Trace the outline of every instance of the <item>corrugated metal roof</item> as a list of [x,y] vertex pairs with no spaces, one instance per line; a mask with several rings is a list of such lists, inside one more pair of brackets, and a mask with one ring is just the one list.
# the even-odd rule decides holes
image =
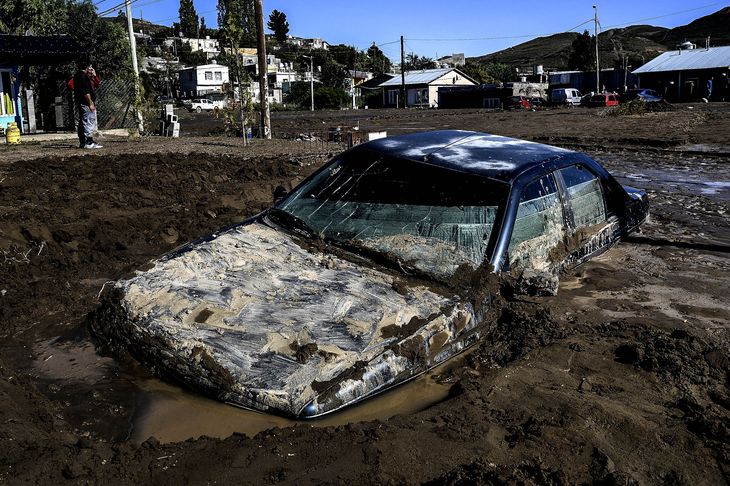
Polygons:
[[85,49],[78,44],[73,38],[67,35],[37,36],[0,35],[0,63],[33,65],[34,64],[59,64],[73,60],[86,53]]
[[[406,72],[405,79],[405,84],[409,85],[428,84],[451,71],[456,70],[453,68],[443,68],[441,69],[434,69]],[[384,82],[379,86],[401,86],[401,76],[396,74],[396,77]]]
[[725,46],[721,47],[714,47],[707,49],[703,48],[677,51],[677,50],[666,52],[632,72],[638,74],[654,72],[660,72],[719,68],[728,68],[730,65],[730,46]]

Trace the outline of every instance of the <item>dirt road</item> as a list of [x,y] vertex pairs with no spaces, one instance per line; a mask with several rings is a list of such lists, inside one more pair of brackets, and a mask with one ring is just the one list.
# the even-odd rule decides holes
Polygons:
[[[730,295],[730,163],[730,111],[726,104],[637,117],[607,117],[583,110],[512,113],[442,111],[358,113],[362,129],[410,130],[447,127],[482,130],[587,149],[624,183],[649,190],[653,214],[641,233],[563,278],[558,296],[507,301],[491,335],[474,350],[412,384],[328,421],[293,423],[219,405],[158,380],[136,364],[97,354],[84,325],[103,286],[180,244],[247,217],[270,205],[273,187],[295,185],[341,147],[332,144],[275,140],[243,149],[235,139],[195,137],[170,140],[106,141],[107,149],[89,154],[58,144],[0,147],[0,408],[0,481],[15,484],[97,483],[118,484],[216,483],[441,484],[722,484],[730,481]],[[353,112],[275,114],[274,122],[281,132],[316,132],[329,125],[354,121]]]

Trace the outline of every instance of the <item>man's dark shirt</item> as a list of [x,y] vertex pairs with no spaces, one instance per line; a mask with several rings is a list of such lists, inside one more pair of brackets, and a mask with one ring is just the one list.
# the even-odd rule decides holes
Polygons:
[[89,94],[93,103],[95,100],[95,91],[91,80],[86,72],[87,71],[79,71],[74,77],[74,95],[76,103],[79,104],[88,105],[85,95]]

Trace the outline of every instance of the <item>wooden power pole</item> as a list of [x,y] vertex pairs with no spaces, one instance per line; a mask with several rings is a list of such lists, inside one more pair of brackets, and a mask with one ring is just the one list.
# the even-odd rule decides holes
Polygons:
[[136,114],[138,125],[138,130],[141,136],[144,132],[144,124],[142,114],[139,107],[140,99],[140,86],[138,64],[137,60],[136,43],[134,35],[132,13],[131,3],[130,0],[125,0],[125,9],[127,20],[128,31],[131,54],[131,61],[134,74],[134,110]]
[[600,84],[600,70],[599,57],[598,34],[598,14],[597,5],[593,5],[594,13],[594,30],[595,44],[596,66],[596,93],[601,93]]
[[264,23],[262,0],[255,0],[255,12],[257,35],[258,68],[259,74],[261,121],[260,125],[262,129],[261,138],[271,139],[271,132],[270,111],[268,103],[268,96],[267,77],[268,71],[267,66],[265,40]]
[[404,38],[401,34],[400,39],[400,46],[401,80],[401,93],[402,107],[405,108],[407,107],[406,98],[405,71]]

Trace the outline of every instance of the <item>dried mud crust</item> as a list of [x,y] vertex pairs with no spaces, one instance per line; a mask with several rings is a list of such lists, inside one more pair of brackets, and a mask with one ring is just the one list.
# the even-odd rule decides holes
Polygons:
[[[33,343],[59,336],[83,340],[84,317],[96,307],[100,287],[178,245],[255,213],[270,204],[271,192],[278,184],[289,188],[314,168],[288,162],[290,157],[272,152],[267,160],[226,159],[214,153],[196,156],[156,155],[33,160],[0,167],[0,246],[4,256],[0,278],[0,334],[4,337],[0,371],[0,481],[22,484],[94,483],[129,484],[206,483],[433,484],[723,484],[729,481],[727,365],[730,278],[728,204],[696,194],[652,191],[652,218],[641,235],[561,277],[561,289],[556,297],[534,298],[505,295],[495,302],[495,321],[486,339],[437,376],[452,387],[449,399],[421,412],[380,421],[321,428],[305,426],[265,431],[254,437],[205,438],[166,445],[151,439],[138,446],[114,431],[129,427],[135,404],[127,396],[135,392],[124,362],[90,386],[68,379],[51,381],[29,366],[49,357],[34,350]],[[453,288],[494,288],[486,273],[464,274],[463,283],[453,282]],[[298,343],[293,353],[309,354],[306,343]],[[407,292],[407,277],[395,284]],[[612,159],[613,168],[621,169],[620,160]]]

